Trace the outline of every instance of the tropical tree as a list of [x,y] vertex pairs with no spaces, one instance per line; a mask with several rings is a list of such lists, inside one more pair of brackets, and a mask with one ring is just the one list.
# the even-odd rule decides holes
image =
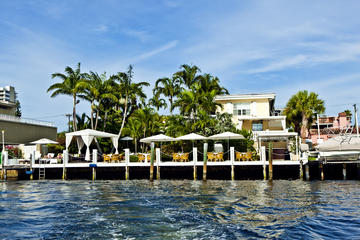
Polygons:
[[197,74],[201,72],[201,71],[197,66],[193,65],[190,65],[184,64],[180,66],[180,69],[182,69],[174,74],[176,78],[180,78],[181,82],[185,84],[188,88],[189,89],[191,89],[192,85],[197,82],[200,81],[201,75]]
[[170,113],[172,114],[174,107],[174,99],[182,90],[181,83],[182,85],[181,80],[178,76],[174,75],[170,78],[161,78],[157,80],[155,84],[155,88],[153,89],[153,93],[156,98],[159,98],[161,94],[162,95],[163,95],[169,99],[170,107]]
[[163,109],[167,108],[167,104],[165,100],[161,98],[157,95],[153,96],[149,101],[149,104],[154,107],[155,107],[158,112],[160,108],[165,108]]
[[133,67],[130,65],[127,72],[119,72],[111,77],[111,78],[119,83],[119,91],[120,89],[118,100],[119,98],[119,102],[117,102],[123,106],[122,113],[123,116],[121,125],[118,136],[120,138],[123,129],[127,118],[129,117],[129,108],[137,105],[138,97],[142,102],[146,98],[146,94],[143,91],[142,87],[151,85],[149,83],[145,82],[133,83]]
[[16,108],[15,112],[15,116],[17,117],[21,117],[22,115],[21,106],[19,101],[17,100],[15,104],[15,108]]
[[306,90],[298,92],[289,99],[285,108],[284,113],[287,116],[288,124],[293,126],[295,130],[300,129],[300,134],[303,141],[307,137],[308,133],[308,129],[316,117],[316,114],[320,114],[324,112],[325,108],[324,101],[318,98],[318,94],[311,92],[310,93]]
[[89,123],[90,119],[89,116],[86,115],[86,113],[82,113],[82,115],[81,116],[77,114],[76,116],[77,122],[77,126],[78,130],[81,130],[89,128]]
[[75,70],[68,66],[65,69],[65,74],[61,73],[53,73],[51,78],[58,78],[62,80],[62,82],[53,84],[48,88],[47,92],[53,91],[50,97],[55,97],[59,95],[67,95],[72,96],[73,100],[73,130],[77,132],[76,115],[76,105],[81,101],[76,98],[83,98],[85,97],[81,94],[87,86],[88,84],[85,78],[85,74],[80,72],[80,64],[79,62]]
[[[104,127],[106,124],[106,120],[107,114],[111,109],[110,103],[116,102],[117,100],[114,90],[116,90],[111,86],[115,84],[113,84],[112,79],[107,79],[105,71],[101,76],[98,73],[90,71],[90,73],[85,75],[88,81],[88,85],[85,89],[85,97],[90,103],[91,109],[90,120],[92,129],[97,129],[99,115],[101,110],[104,110],[105,114]],[[95,124],[94,121],[94,113],[96,114],[95,119]],[[108,105],[105,109],[104,106]]]
[[139,138],[141,137],[142,133],[142,126],[140,121],[134,117],[130,117],[127,123],[125,129],[124,127],[124,131],[127,135],[128,134],[133,138],[135,146],[135,153],[137,153],[137,143]]
[[351,118],[352,116],[352,112],[351,111],[347,109],[348,110],[344,110],[344,114],[345,113],[347,117]]

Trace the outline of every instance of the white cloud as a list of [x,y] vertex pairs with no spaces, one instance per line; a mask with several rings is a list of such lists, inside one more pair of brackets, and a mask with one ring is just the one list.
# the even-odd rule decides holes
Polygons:
[[129,29],[123,29],[122,32],[126,35],[132,37],[134,37],[138,39],[142,42],[144,42],[150,38],[149,34],[145,31]]
[[303,64],[307,59],[307,57],[303,55],[297,55],[297,56],[275,61],[263,67],[252,69],[248,70],[247,73],[262,73],[274,71],[277,71],[285,69],[289,67],[298,66],[299,64]]
[[109,28],[108,26],[104,24],[99,24],[101,25],[97,25],[93,30],[96,32],[106,32],[110,29]]

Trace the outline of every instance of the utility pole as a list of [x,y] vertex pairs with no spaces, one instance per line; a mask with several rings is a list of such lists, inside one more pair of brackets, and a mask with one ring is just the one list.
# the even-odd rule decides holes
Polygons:
[[71,118],[72,114],[67,114],[64,116],[68,117],[68,132],[70,132],[70,116]]
[[355,125],[357,134],[357,138],[359,138],[359,133],[358,122],[357,113],[357,109],[356,104],[352,105],[354,106],[355,120]]

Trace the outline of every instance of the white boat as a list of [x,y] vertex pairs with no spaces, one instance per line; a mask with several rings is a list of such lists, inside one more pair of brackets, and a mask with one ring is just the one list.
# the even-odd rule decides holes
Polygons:
[[338,136],[330,139],[322,143],[317,147],[319,152],[319,156],[326,161],[351,161],[358,160],[360,155],[360,139],[355,135],[345,135],[343,136]]

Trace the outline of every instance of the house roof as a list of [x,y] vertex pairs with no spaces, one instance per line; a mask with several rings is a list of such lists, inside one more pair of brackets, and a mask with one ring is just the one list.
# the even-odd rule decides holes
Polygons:
[[227,95],[219,95],[215,96],[215,101],[228,100],[235,100],[252,99],[275,99],[276,94],[274,93],[258,94],[252,93],[254,94],[245,94]]

